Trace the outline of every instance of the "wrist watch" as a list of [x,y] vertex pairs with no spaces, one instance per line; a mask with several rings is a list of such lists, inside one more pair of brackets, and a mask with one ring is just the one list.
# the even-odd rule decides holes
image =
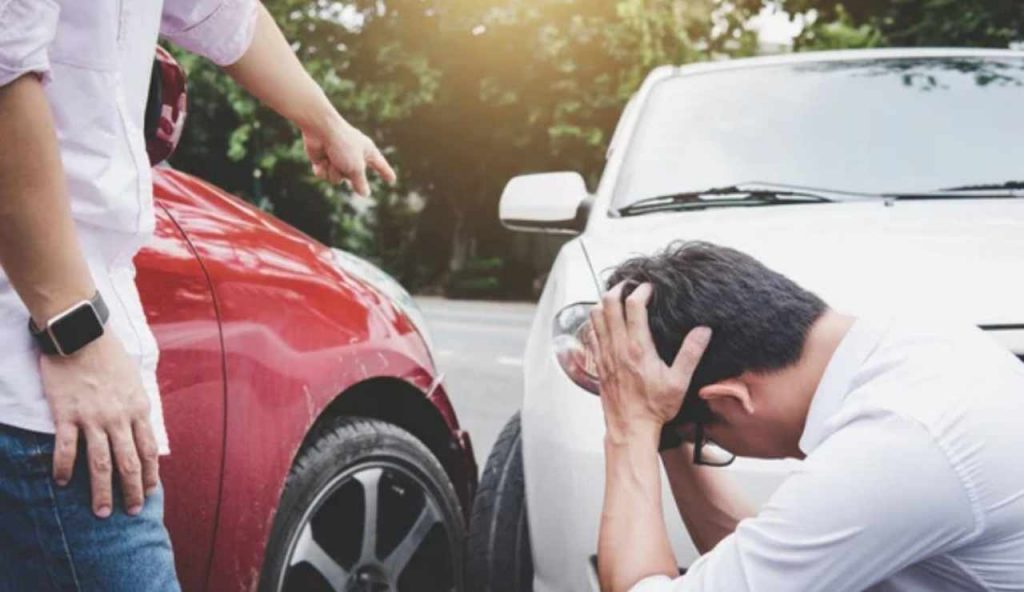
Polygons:
[[92,298],[77,303],[47,321],[44,327],[38,328],[33,319],[29,319],[29,329],[44,354],[51,355],[69,356],[103,335],[105,324],[109,317],[109,310],[98,290]]

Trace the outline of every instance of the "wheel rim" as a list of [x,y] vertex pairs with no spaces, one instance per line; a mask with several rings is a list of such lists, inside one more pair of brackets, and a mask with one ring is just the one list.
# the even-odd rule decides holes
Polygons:
[[335,592],[398,592],[403,589],[455,591],[454,566],[456,544],[445,521],[441,506],[433,490],[417,472],[391,461],[380,460],[362,463],[338,475],[322,488],[303,515],[299,528],[288,545],[287,559],[276,587],[279,592],[313,592],[319,590]]

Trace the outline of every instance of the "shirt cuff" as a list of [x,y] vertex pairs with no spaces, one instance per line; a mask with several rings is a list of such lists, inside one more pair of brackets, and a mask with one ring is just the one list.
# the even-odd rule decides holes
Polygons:
[[60,9],[54,0],[0,0],[0,86],[4,86],[28,73],[36,73],[45,81],[49,81],[50,69],[48,49],[55,36]]
[[673,583],[676,581],[664,575],[657,575],[648,577],[638,582],[631,588],[629,592],[672,592],[674,589]]
[[257,15],[257,0],[223,0],[211,14],[197,23],[185,29],[172,32],[164,31],[164,36],[173,43],[187,50],[205,57],[221,67],[237,62],[248,49],[253,40]]

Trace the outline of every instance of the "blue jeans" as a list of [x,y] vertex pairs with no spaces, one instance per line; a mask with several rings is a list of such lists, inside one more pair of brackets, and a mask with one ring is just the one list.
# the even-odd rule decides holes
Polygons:
[[106,520],[95,517],[91,510],[89,477],[85,449],[79,447],[71,483],[59,488],[52,479],[53,435],[37,433],[0,424],[0,592],[61,592],[65,591],[128,592],[162,592],[179,591],[169,536],[163,524],[163,488],[146,498],[142,514],[131,518],[124,511],[120,490],[115,481],[113,513]]

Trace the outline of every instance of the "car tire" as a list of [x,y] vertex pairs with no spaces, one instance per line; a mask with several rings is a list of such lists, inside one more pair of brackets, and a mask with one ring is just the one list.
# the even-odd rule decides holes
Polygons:
[[318,430],[299,454],[289,474],[268,543],[259,588],[261,592],[314,592],[321,590],[457,591],[463,591],[464,524],[456,491],[438,460],[423,443],[406,431],[392,424],[372,419],[347,417],[338,419]]
[[468,589],[481,592],[528,592],[533,590],[533,571],[522,455],[520,418],[518,412],[507,423],[488,457],[473,506],[468,539],[467,564],[467,579]]

